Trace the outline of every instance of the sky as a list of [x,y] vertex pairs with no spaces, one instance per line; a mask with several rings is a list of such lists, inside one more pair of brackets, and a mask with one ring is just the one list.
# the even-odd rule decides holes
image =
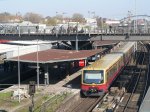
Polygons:
[[[75,13],[80,13],[84,15],[84,17],[91,17],[94,15],[87,13],[90,12],[95,12],[96,17],[97,16],[115,19],[120,19],[127,16],[129,10],[130,11],[134,14],[135,14],[135,5],[136,7],[136,13],[139,14],[145,14],[150,15],[150,0],[0,0],[0,12],[9,12],[13,14],[15,14],[19,12],[22,14],[24,14],[27,12],[31,12],[38,13],[44,16],[55,16],[57,11],[57,15],[58,14],[66,13],[62,16],[66,16],[71,17],[72,14]],[[136,2],[136,6],[135,4]]]

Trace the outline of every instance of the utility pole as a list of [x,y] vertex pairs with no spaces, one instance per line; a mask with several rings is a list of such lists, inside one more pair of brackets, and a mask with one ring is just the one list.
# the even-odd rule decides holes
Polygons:
[[89,11],[88,10],[89,19],[90,17],[91,12]]
[[19,49],[19,45],[18,48],[18,96],[19,104],[21,99],[20,96],[20,58],[19,54],[20,56]]
[[34,95],[36,91],[35,85],[35,81],[30,81],[29,84],[29,93],[32,103],[29,107],[29,112],[33,112],[34,106]]
[[38,50],[39,52],[38,46],[39,48],[38,39],[37,42],[37,86],[39,89],[39,55]]
[[131,14],[132,16],[131,11],[128,11],[128,32],[129,36],[131,32],[130,33],[131,29]]
[[134,27],[134,33],[137,33],[137,14],[136,9],[137,11],[136,7],[137,3],[136,4],[136,0],[135,1],[135,14]]
[[101,36],[100,40],[102,40],[103,34],[103,18],[101,16]]
[[78,51],[78,23],[77,21],[76,33],[76,45],[75,43],[76,47],[76,51]]

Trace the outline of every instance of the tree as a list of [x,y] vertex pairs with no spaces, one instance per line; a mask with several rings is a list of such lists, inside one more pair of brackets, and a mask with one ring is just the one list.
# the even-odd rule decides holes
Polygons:
[[106,22],[106,18],[98,17],[96,17],[98,27],[103,28],[101,27],[106,28],[107,27]]
[[29,12],[24,15],[24,20],[29,21],[31,21],[33,23],[40,23],[42,20],[42,15],[37,14],[35,13]]
[[103,18],[102,17],[98,17],[96,18],[98,27],[102,27],[102,26],[104,22],[103,23]]
[[0,13],[0,22],[20,22],[22,19],[22,17],[20,13],[12,14],[11,14],[7,12],[2,12],[4,13]]
[[2,12],[4,13],[0,13],[0,22],[8,22],[11,18],[12,15],[11,14],[7,12]]
[[85,22],[85,20],[82,14],[78,13],[74,13],[72,17],[72,19],[76,22],[80,22],[81,23]]
[[59,14],[54,17],[55,18],[61,21],[63,19],[63,15]]
[[49,19],[48,17],[45,23],[50,26],[52,25],[52,26],[57,24],[57,22],[55,18],[53,18],[49,17]]

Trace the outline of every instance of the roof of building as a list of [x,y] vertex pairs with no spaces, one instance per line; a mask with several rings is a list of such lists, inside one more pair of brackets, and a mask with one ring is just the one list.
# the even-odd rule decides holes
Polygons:
[[11,41],[7,42],[7,43],[15,45],[35,45],[39,44],[37,45],[42,44],[49,44],[57,42],[55,41],[44,41],[38,40],[38,43],[37,40],[31,40],[33,41],[29,40],[31,41]]
[[37,59],[38,57],[38,62],[41,63],[51,63],[58,62],[71,61],[76,60],[87,59],[89,57],[102,52],[103,51],[107,49],[100,50],[102,49],[92,50],[78,50],[80,51],[72,50],[66,50],[50,49],[48,50],[47,50],[31,53],[24,55],[18,57],[18,56],[13,58],[7,59],[5,60],[12,61],[18,61],[18,58],[20,62],[26,62],[37,63]]

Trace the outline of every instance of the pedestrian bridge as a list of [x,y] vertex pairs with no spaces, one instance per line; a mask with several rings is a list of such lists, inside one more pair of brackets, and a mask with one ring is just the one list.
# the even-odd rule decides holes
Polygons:
[[96,27],[92,29],[90,29],[84,28],[80,30],[77,24],[74,28],[73,26],[63,27],[63,24],[61,27],[51,26],[53,27],[48,27],[45,29],[39,29],[39,27],[35,26],[23,26],[20,24],[17,25],[13,24],[0,24],[0,39],[9,40],[40,40],[59,41],[81,41],[98,40],[119,40],[129,41],[127,40],[134,41],[140,40],[143,41],[149,41],[150,39],[150,26],[149,22],[150,20],[150,16],[148,15],[131,15],[131,12],[130,12],[127,17],[124,18],[120,20],[120,24],[116,25],[110,25],[106,27],[103,26],[103,25],[100,27]]
[[55,41],[83,41],[100,40],[111,40],[128,41],[150,41],[150,34],[127,34],[129,33],[125,34],[98,34],[94,33],[92,34],[56,34],[58,35],[50,34],[0,34],[0,39],[7,40],[38,40]]

